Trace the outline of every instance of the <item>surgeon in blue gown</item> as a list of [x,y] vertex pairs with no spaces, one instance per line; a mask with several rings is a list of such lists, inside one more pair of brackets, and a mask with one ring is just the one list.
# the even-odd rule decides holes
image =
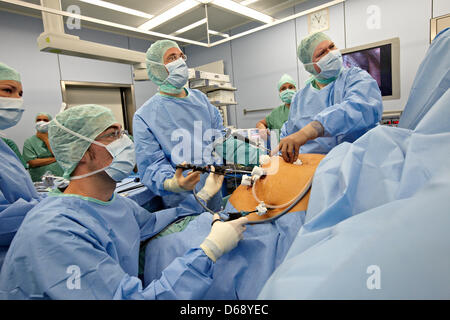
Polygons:
[[292,163],[297,160],[298,153],[317,153],[326,154],[334,147],[343,142],[353,142],[369,130],[377,125],[381,119],[382,113],[382,100],[381,93],[376,81],[364,70],[357,67],[345,68],[342,62],[342,55],[332,40],[325,33],[318,32],[311,35],[302,40],[297,51],[298,57],[311,76],[304,88],[298,91],[292,99],[288,121],[283,125],[281,132],[281,140],[277,149],[280,151],[285,161]]
[[[176,173],[175,166],[184,162],[200,165],[213,164],[215,160],[212,155],[212,144],[216,138],[222,136],[223,126],[223,120],[217,108],[212,105],[204,94],[197,90],[184,87],[188,80],[188,68],[185,61],[186,57],[181,51],[176,43],[170,40],[158,40],[147,50],[147,70],[150,79],[159,86],[159,91],[140,108],[136,112],[133,121],[133,132],[136,146],[137,162],[142,183],[146,185],[154,194],[161,196],[166,207],[174,207],[188,196],[188,191],[195,189],[199,191],[208,175],[197,172],[191,172],[186,176]],[[208,204],[211,209],[218,210],[221,204],[221,196],[219,192]]]
[[[41,198],[34,187],[32,180],[19,159],[7,144],[0,138],[0,268],[9,245],[28,211],[32,209],[39,202]],[[12,68],[0,62],[0,131],[14,126],[19,122],[24,111],[22,94],[23,94],[21,79],[19,73]]]
[[344,143],[332,150],[322,161],[315,174],[306,219],[284,260],[267,282],[259,295],[260,299],[450,299],[450,238],[449,234],[450,224],[450,89],[450,28],[439,33],[433,41],[417,73],[412,90],[400,122],[405,124],[404,128],[378,126],[353,143]]
[[[228,222],[215,221],[209,234],[200,245],[192,248],[172,261],[160,278],[143,287],[138,275],[138,259],[140,242],[156,234],[170,223],[182,216],[202,213],[201,207],[194,201],[183,201],[178,207],[152,213],[140,207],[133,201],[114,193],[116,183],[129,175],[135,167],[134,145],[121,128],[108,108],[96,105],[85,105],[71,108],[57,115],[49,125],[50,144],[56,158],[70,182],[64,192],[56,192],[44,199],[28,213],[12,242],[6,257],[0,277],[0,299],[200,299],[210,286],[215,263],[220,256],[233,249],[242,237],[247,217]],[[205,203],[221,188],[223,176],[211,173],[197,196]]]

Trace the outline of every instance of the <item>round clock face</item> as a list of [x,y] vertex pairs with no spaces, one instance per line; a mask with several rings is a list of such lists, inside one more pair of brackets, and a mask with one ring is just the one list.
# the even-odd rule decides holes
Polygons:
[[320,11],[314,12],[309,15],[309,33],[319,32],[320,31],[327,30],[329,27],[328,11],[329,10],[325,9]]

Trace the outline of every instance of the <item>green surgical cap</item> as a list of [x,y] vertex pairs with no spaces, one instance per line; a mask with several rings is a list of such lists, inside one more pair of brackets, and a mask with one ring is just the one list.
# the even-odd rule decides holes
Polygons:
[[[323,41],[328,40],[332,41],[327,35],[321,32],[317,32],[308,36],[303,39],[298,47],[297,51],[297,55],[300,61],[304,64],[311,63],[312,61],[313,54],[317,46]],[[317,74],[317,73],[312,65],[304,66],[306,71],[313,74]]]
[[11,80],[19,82],[21,82],[20,74],[17,71],[3,63],[0,62],[0,80]]
[[[146,61],[147,68],[147,72],[151,81],[158,85],[161,85],[167,77],[168,75],[166,68],[162,65],[164,61],[163,57],[166,51],[171,48],[176,48],[180,49],[177,43],[171,40],[158,40],[150,46],[146,54],[147,63]],[[157,63],[151,63],[155,61]]]
[[283,74],[278,83],[278,91],[279,91],[281,86],[286,83],[288,83],[294,85],[296,87],[297,87],[296,83],[292,77],[287,74]]
[[35,119],[36,119],[40,116],[42,115],[47,116],[48,120],[51,121],[52,119],[51,115],[47,113],[39,113],[37,114]]
[[80,138],[66,131],[56,124],[55,120],[59,122],[62,126],[87,138],[94,140],[98,135],[117,122],[111,110],[105,107],[98,105],[91,104],[89,105],[82,105],[70,108],[56,116],[54,120],[49,123],[49,142],[58,164],[63,168],[64,172],[63,178],[68,179],[90,146],[91,142]]

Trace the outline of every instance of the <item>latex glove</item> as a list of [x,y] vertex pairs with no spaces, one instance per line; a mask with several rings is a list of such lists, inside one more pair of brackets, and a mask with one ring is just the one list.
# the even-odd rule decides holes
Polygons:
[[[206,239],[202,243],[200,247],[210,259],[216,262],[219,257],[236,247],[238,242],[243,238],[243,233],[246,228],[245,224],[248,223],[248,219],[245,217],[241,218],[227,222],[218,221],[213,224],[210,232]],[[218,219],[221,220],[218,214],[213,215],[213,221]]]
[[300,147],[310,140],[314,139],[323,135],[323,127],[318,121],[313,121],[306,126],[300,130],[280,140],[278,147],[272,152],[272,156],[280,151],[284,160],[289,163],[294,163],[298,158],[298,154],[300,150]]
[[214,166],[211,166],[211,172],[205,182],[205,184],[203,188],[199,191],[198,196],[200,198],[206,202],[212,198],[221,188],[224,180],[224,175],[222,175],[214,174],[215,170]]
[[164,189],[168,191],[179,193],[179,192],[190,191],[194,189],[196,184],[200,181],[201,172],[197,171],[193,172],[189,172],[185,178],[182,174],[183,170],[182,168],[178,168],[175,173],[173,177],[164,181]]

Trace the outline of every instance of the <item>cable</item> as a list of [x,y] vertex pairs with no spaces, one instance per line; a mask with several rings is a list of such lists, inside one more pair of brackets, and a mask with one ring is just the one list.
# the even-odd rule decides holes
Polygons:
[[308,182],[304,189],[302,191],[292,204],[280,213],[277,215],[268,219],[263,220],[259,221],[251,221],[247,224],[258,224],[271,222],[279,218],[290,211],[297,203],[301,201],[301,200],[309,190],[311,188],[312,182],[312,177],[311,177]]

